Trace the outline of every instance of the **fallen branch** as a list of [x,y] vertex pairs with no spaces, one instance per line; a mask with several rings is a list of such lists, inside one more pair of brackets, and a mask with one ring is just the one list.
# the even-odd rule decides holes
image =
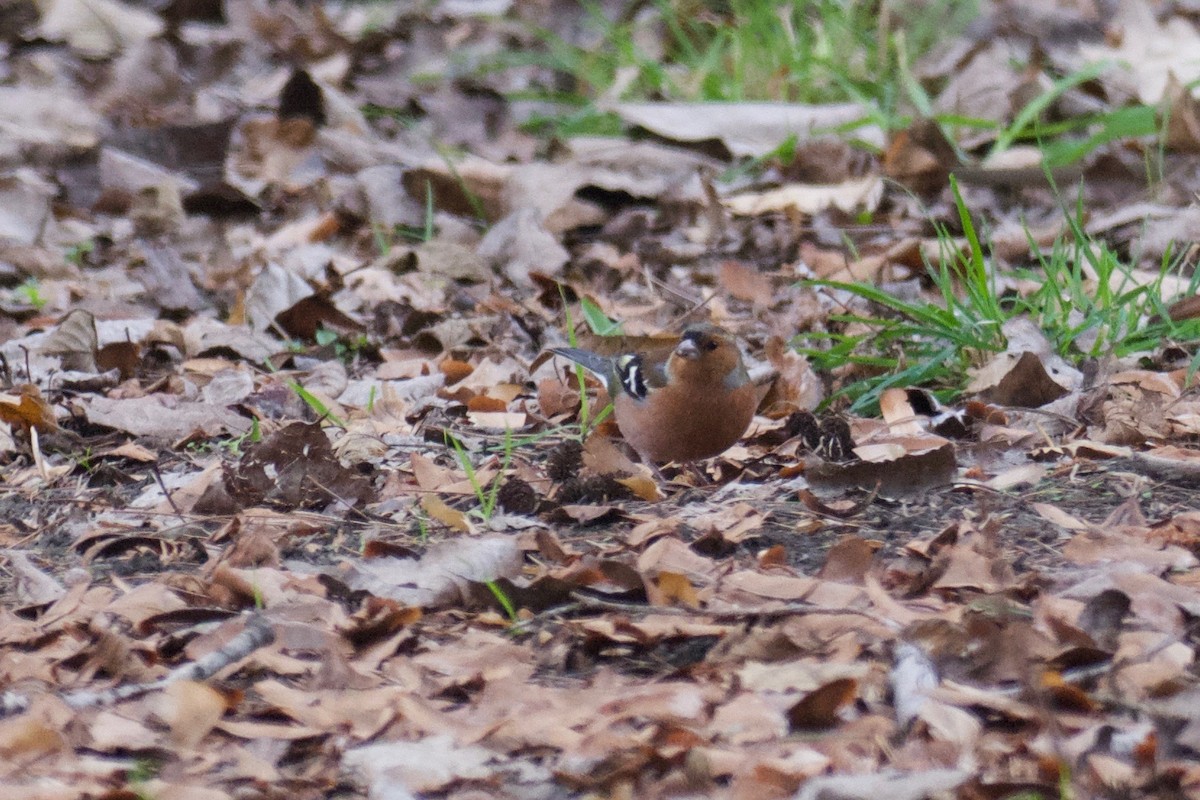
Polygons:
[[[118,686],[102,691],[82,690],[66,694],[61,699],[72,708],[79,709],[111,705],[163,689],[176,682],[206,680],[228,666],[246,657],[258,649],[271,643],[275,638],[274,630],[262,614],[251,614],[246,621],[245,628],[221,648],[195,661],[176,668],[162,678],[145,683]],[[0,697],[0,718],[24,712],[31,706],[30,699],[14,692],[5,692]]]

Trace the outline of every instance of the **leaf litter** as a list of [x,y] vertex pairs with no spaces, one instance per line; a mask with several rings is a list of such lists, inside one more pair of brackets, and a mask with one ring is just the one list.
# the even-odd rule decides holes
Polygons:
[[[430,9],[175,3],[155,11],[116,1],[12,3],[14,23],[0,26],[0,372],[0,783],[6,796],[47,798],[494,797],[989,797],[1190,796],[1200,784],[1194,675],[1200,582],[1193,341],[1163,341],[1121,358],[1064,359],[1097,341],[1078,317],[1066,348],[1021,315],[999,325],[1006,347],[971,356],[965,392],[947,406],[914,379],[881,390],[878,414],[850,411],[838,392],[873,374],[868,360],[823,367],[793,346],[818,334],[859,335],[884,298],[943,300],[927,275],[973,249],[947,178],[955,171],[969,213],[993,229],[987,269],[1008,297],[1038,292],[1026,269],[1071,225],[1046,178],[1077,183],[1086,228],[1132,265],[1131,279],[1160,292],[1158,318],[1190,319],[1192,265],[1156,283],[1161,258],[1193,241],[1194,66],[1184,58],[1196,24],[1183,7],[1127,2],[1111,21],[1085,6],[1048,12],[1035,42],[1004,27],[1006,3],[988,4],[982,19],[995,36],[949,40],[914,68],[936,111],[1002,126],[876,125],[864,104],[604,102],[629,128],[623,137],[546,140],[531,132],[519,91],[554,78],[543,65],[466,76],[461,66],[535,34],[514,24],[543,3],[434,4]],[[716,460],[654,480],[620,446],[597,393],[540,353],[585,332],[570,325],[618,321],[626,343],[704,317],[741,335],[765,396],[747,437]],[[1079,161],[1052,163],[1018,141],[1033,98],[1052,114],[1169,105],[1163,145],[1132,133],[1100,139]],[[1078,270],[1093,291],[1127,291],[1081,252]],[[1139,168],[1156,151],[1165,180],[1151,193]],[[1056,84],[1057,76],[1104,58],[1116,66]],[[869,285],[887,294],[872,299],[809,278]],[[549,3],[554,23],[580,22],[579,7]],[[758,160],[762,173],[732,170],[744,156]]]

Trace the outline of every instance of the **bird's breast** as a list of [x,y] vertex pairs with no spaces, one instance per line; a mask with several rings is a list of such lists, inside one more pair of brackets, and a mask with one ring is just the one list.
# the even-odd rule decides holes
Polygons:
[[617,425],[628,442],[643,457],[659,463],[693,461],[718,455],[737,442],[747,429],[756,409],[758,397],[754,385],[748,384],[731,391],[718,384],[715,389],[673,385],[657,389],[644,401],[626,395],[617,398],[614,409]]

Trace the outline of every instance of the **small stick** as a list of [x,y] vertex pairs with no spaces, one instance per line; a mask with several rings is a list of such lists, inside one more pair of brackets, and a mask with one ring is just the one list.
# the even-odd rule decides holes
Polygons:
[[183,515],[180,509],[175,502],[170,492],[166,486],[164,481],[156,464],[151,464],[150,468],[167,501],[177,516],[183,519]]

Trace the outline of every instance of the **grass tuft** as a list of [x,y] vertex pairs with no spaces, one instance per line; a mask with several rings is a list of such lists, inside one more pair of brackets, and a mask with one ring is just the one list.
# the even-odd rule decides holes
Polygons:
[[532,30],[539,47],[505,52],[483,69],[492,71],[531,66],[543,67],[558,76],[552,88],[524,91],[519,97],[560,103],[569,109],[560,117],[540,116],[530,123],[536,131],[562,136],[620,132],[620,121],[591,107],[597,99],[736,102],[765,100],[802,103],[865,102],[881,110],[883,117],[892,117],[911,89],[903,83],[910,63],[952,32],[962,30],[979,13],[976,0],[904,0],[882,4],[875,0],[663,0],[629,5],[622,17],[610,18],[594,0],[586,0],[584,25],[591,38],[588,46],[571,43],[545,28]]
[[881,392],[892,386],[925,386],[946,400],[960,392],[967,382],[969,369],[1006,348],[1003,323],[1024,316],[1039,324],[1058,354],[1072,361],[1104,356],[1122,357],[1152,350],[1164,341],[1200,340],[1200,320],[1171,321],[1163,297],[1195,294],[1200,287],[1200,271],[1183,280],[1183,259],[1165,257],[1157,273],[1147,275],[1127,265],[1107,245],[1088,236],[1080,221],[1084,210],[1079,203],[1068,217],[1068,231],[1045,253],[1030,239],[1034,266],[1016,270],[1015,276],[1039,287],[1027,295],[999,292],[994,270],[954,179],[951,185],[968,248],[963,255],[947,231],[940,227],[941,257],[936,265],[926,262],[926,276],[940,302],[907,301],[870,285],[811,280],[805,284],[824,291],[835,290],[864,302],[872,312],[830,315],[830,331],[797,337],[797,349],[822,371],[853,369],[854,378],[829,400],[846,400],[854,413],[875,413]]

